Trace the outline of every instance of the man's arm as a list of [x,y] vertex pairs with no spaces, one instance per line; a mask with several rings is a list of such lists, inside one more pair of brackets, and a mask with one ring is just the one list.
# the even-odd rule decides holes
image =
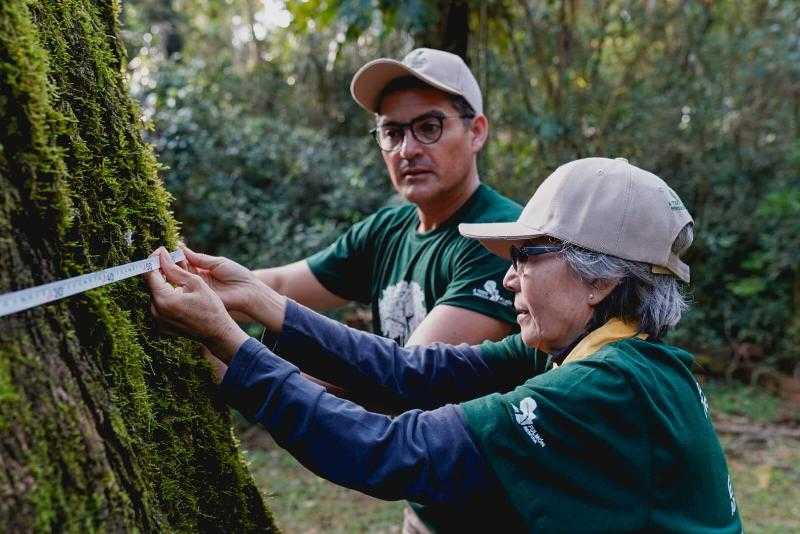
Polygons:
[[[322,311],[337,308],[344,305],[349,301],[336,295],[323,286],[312,272],[306,260],[302,260],[279,267],[253,271],[257,278],[279,293],[292,299],[314,310]],[[306,374],[305,377],[324,387],[331,393],[341,397],[349,397],[347,391],[334,384]]]
[[279,293],[288,297],[310,308],[317,310],[327,310],[343,306],[349,301],[331,292],[322,285],[311,270],[306,259],[275,268],[254,270],[256,277]]
[[502,339],[512,332],[512,324],[467,309],[444,304],[436,305],[415,330],[407,341],[405,346],[422,346],[437,342],[452,344],[466,343],[472,345],[476,345],[486,340],[495,341]]

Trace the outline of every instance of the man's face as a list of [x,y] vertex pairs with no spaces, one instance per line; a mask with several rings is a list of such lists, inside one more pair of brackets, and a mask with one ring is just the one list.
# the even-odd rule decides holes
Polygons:
[[472,119],[473,124],[479,120],[484,130],[476,132],[475,125],[466,126],[446,94],[438,90],[425,88],[400,91],[389,94],[382,101],[378,127],[395,123],[405,124],[427,114],[437,114],[445,116],[441,138],[433,144],[424,144],[415,139],[410,130],[404,130],[405,138],[395,151],[382,152],[393,186],[406,200],[419,205],[434,203],[457,195],[461,188],[469,187],[468,181],[474,171],[475,156],[482,146],[485,139],[485,118]]

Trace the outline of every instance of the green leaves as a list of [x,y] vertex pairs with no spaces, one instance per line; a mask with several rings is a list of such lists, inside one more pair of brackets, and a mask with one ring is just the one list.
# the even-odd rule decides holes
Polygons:
[[[731,0],[686,3],[619,0],[597,2],[469,1],[469,59],[482,88],[492,133],[479,159],[481,178],[523,203],[555,167],[574,158],[598,155],[624,157],[664,178],[677,192],[696,221],[696,240],[689,252],[695,308],[675,335],[689,347],[727,348],[742,342],[759,342],[782,369],[800,360],[800,291],[800,101],[796,89],[800,74],[800,5],[792,2],[742,3]],[[365,136],[372,119],[352,102],[348,88],[353,73],[368,60],[384,56],[401,57],[413,47],[434,43],[451,3],[428,0],[290,0],[285,4],[294,19],[290,28],[271,32],[263,41],[235,42],[231,34],[246,35],[247,8],[260,6],[253,0],[232,0],[209,9],[200,2],[188,2],[173,25],[184,28],[186,45],[182,62],[145,61],[155,53],[136,56],[158,80],[138,96],[155,107],[153,143],[171,170],[165,175],[186,225],[184,233],[242,260],[271,263],[300,258],[330,240],[342,227],[381,204],[391,193],[380,158]],[[260,48],[261,62],[254,62],[248,48]]]

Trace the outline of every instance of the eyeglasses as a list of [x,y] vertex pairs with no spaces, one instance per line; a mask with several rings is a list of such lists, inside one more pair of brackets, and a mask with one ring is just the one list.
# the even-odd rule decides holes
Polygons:
[[513,267],[515,271],[518,271],[518,265],[525,262],[529,257],[549,253],[561,251],[565,246],[561,244],[553,245],[535,245],[519,247],[512,245],[510,248],[510,254]]
[[452,118],[472,118],[472,115],[455,115],[451,116],[439,114],[427,114],[416,118],[407,123],[398,123],[392,122],[376,127],[370,131],[380,148],[387,153],[397,150],[405,139],[405,130],[410,129],[414,139],[422,144],[428,145],[436,143],[441,137],[443,132],[444,120]]

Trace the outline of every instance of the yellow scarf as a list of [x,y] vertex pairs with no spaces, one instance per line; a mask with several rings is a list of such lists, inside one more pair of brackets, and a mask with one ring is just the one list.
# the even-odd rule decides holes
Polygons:
[[616,318],[612,318],[601,327],[591,332],[578,343],[570,352],[562,363],[562,365],[587,358],[598,351],[604,346],[617,341],[628,338],[635,337],[639,339],[645,339],[649,336],[644,333],[638,333],[638,326],[632,323],[628,323]]

